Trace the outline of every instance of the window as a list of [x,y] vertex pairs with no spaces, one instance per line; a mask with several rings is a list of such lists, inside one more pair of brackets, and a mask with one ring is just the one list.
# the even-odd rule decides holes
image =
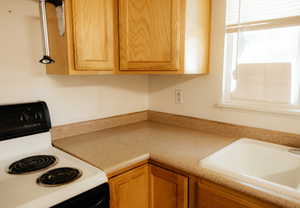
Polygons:
[[300,107],[300,40],[300,0],[227,0],[227,6],[225,48],[224,73],[223,94],[223,104],[246,106],[257,106],[263,108],[299,109]]

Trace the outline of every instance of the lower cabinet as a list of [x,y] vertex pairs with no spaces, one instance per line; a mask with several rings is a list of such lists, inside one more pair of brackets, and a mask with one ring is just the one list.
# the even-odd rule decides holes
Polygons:
[[188,178],[186,177],[152,165],[150,165],[150,208],[188,208]]
[[110,208],[280,208],[280,207],[245,194],[203,179],[196,178],[194,182],[198,185],[194,186],[191,186],[189,191],[189,181],[188,177],[151,164],[146,164],[111,178],[109,181],[110,189]]
[[134,169],[112,178],[109,182],[110,186],[110,207],[113,208],[188,208],[188,177],[172,172],[150,164],[147,164]]
[[223,186],[218,185],[205,180],[200,180],[198,184],[197,197],[197,208],[279,208],[278,206],[268,203],[252,197],[236,191],[230,189]]
[[110,192],[110,208],[149,208],[149,168],[148,164],[143,166],[139,167],[124,173],[109,180]]

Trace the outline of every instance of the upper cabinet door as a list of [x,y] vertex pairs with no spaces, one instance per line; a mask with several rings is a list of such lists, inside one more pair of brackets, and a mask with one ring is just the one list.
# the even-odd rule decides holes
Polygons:
[[171,70],[178,70],[183,67],[184,45],[184,22],[185,0],[119,0],[119,8],[120,52],[120,70],[143,70],[147,71],[162,70],[166,71]]
[[73,42],[74,40],[74,54],[75,70],[98,70],[103,71],[110,70],[114,70],[118,65],[117,29],[117,18],[116,12],[117,12],[115,0],[72,0]]

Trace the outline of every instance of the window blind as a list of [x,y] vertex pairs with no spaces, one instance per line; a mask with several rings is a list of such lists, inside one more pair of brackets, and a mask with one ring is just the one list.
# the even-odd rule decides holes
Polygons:
[[235,32],[239,29],[243,28],[247,30],[266,29],[269,27],[280,27],[287,26],[300,25],[300,0],[227,0],[227,16],[226,20],[227,32]]

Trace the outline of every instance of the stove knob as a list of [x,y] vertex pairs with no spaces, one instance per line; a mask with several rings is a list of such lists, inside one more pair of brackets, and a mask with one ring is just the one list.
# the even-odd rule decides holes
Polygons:
[[30,121],[30,114],[29,116],[26,112],[25,114],[24,112],[23,117],[25,121]]
[[38,116],[41,121],[43,118],[43,114],[40,112],[38,112]]

